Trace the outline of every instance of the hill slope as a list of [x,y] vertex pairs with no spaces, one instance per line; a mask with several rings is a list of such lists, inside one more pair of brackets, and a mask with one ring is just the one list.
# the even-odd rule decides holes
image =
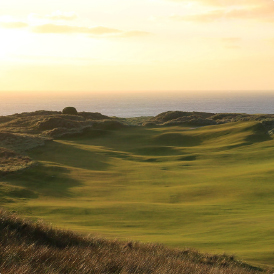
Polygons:
[[[45,142],[44,146],[40,146],[25,152],[36,164],[23,172],[11,174],[2,178],[0,184],[0,202],[6,208],[18,211],[22,215],[34,218],[42,218],[59,227],[67,228],[86,233],[96,233],[109,237],[161,243],[176,247],[190,246],[204,252],[229,253],[254,264],[273,265],[273,218],[274,206],[273,199],[274,187],[273,182],[274,142],[268,130],[261,121],[244,121],[219,124],[196,128],[184,126],[124,127],[112,121],[89,121],[92,125],[92,129],[76,135],[68,135]],[[43,131],[35,136],[45,136]]]
[[38,222],[34,223],[21,219],[4,211],[0,211],[0,265],[1,273],[9,274],[50,273],[79,273],[84,274],[91,273],[96,274],[109,273],[159,273],[163,274],[190,273],[200,274],[209,273],[219,273],[228,274],[237,273],[241,274],[254,273],[264,273],[262,269],[256,268],[235,260],[233,256],[201,254],[193,250],[189,250],[169,249],[162,246],[150,244],[142,244],[135,242],[126,242],[112,241],[100,238],[83,237],[72,232],[58,230]]

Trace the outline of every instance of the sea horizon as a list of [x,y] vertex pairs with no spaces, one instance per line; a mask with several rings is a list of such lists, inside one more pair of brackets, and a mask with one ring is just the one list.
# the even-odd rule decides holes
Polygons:
[[123,93],[119,92],[107,93],[79,93],[77,96],[63,93],[53,96],[53,93],[38,95],[33,94],[28,96],[20,94],[0,97],[0,116],[11,115],[16,113],[31,112],[39,110],[60,111],[67,106],[74,106],[78,111],[93,112],[98,112],[110,116],[122,117],[126,118],[130,117],[153,116],[166,111],[196,111],[216,113],[236,113],[259,114],[274,114],[274,91],[232,91],[218,92],[196,91],[171,91],[169,92],[155,92]]

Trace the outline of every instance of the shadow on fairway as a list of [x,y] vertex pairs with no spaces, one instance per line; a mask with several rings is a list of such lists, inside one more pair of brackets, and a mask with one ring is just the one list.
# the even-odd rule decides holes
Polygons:
[[47,144],[46,147],[41,147],[31,151],[30,155],[34,159],[38,161],[45,161],[54,163],[58,165],[71,167],[91,170],[98,171],[102,171],[106,170],[111,166],[108,162],[109,157],[108,157],[107,153],[103,153],[100,151],[93,150],[90,146],[86,145],[79,146],[79,143],[69,143],[55,142],[55,141]]
[[[30,191],[36,193],[36,195],[32,197],[24,197],[27,198],[37,198],[37,196],[42,195],[54,197],[69,197],[73,195],[70,191],[70,188],[83,185],[79,181],[71,178],[69,170],[65,168],[57,166],[45,166],[42,164],[40,164],[35,167],[24,171],[20,175],[18,174],[7,176],[5,181],[10,185],[22,187],[24,188],[24,192],[27,193]],[[11,196],[15,194],[12,192]]]

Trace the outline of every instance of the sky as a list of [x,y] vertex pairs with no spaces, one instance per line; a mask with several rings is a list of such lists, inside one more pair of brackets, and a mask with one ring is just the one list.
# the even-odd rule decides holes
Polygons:
[[199,90],[203,91],[242,90],[274,90],[274,0],[268,0],[107,0],[95,1],[91,0],[5,0],[0,2],[0,91],[2,95],[9,92],[63,93],[68,92],[110,92],[114,91],[129,92]]

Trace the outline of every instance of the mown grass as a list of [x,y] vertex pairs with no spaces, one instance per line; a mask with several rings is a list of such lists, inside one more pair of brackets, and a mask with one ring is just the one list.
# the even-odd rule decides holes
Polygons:
[[[31,151],[29,155],[40,164],[19,174],[13,174],[2,178],[0,193],[4,198],[1,203],[7,208],[16,210],[25,216],[44,219],[61,228],[67,228],[86,233],[95,233],[113,238],[130,239],[146,242],[157,242],[176,247],[191,247],[208,252],[234,254],[238,257],[251,263],[274,266],[273,248],[274,204],[273,200],[274,188],[273,182],[274,142],[258,122],[239,122],[193,129],[181,127],[157,127],[153,128],[135,127],[105,132],[101,135],[90,133],[81,137],[55,140]],[[13,196],[8,193],[15,188],[29,190],[28,195]]]
[[122,274],[137,273],[159,273],[163,274],[206,273],[241,274],[270,273],[272,272],[259,268],[253,267],[245,263],[238,261],[232,256],[203,254],[194,250],[184,249],[169,249],[160,245],[152,244],[143,244],[136,242],[124,242],[94,237],[84,237],[69,231],[55,229],[41,222],[29,222],[16,216],[0,210],[0,265],[1,273],[9,274],[50,273],[76,273],[87,274],[118,273]]

